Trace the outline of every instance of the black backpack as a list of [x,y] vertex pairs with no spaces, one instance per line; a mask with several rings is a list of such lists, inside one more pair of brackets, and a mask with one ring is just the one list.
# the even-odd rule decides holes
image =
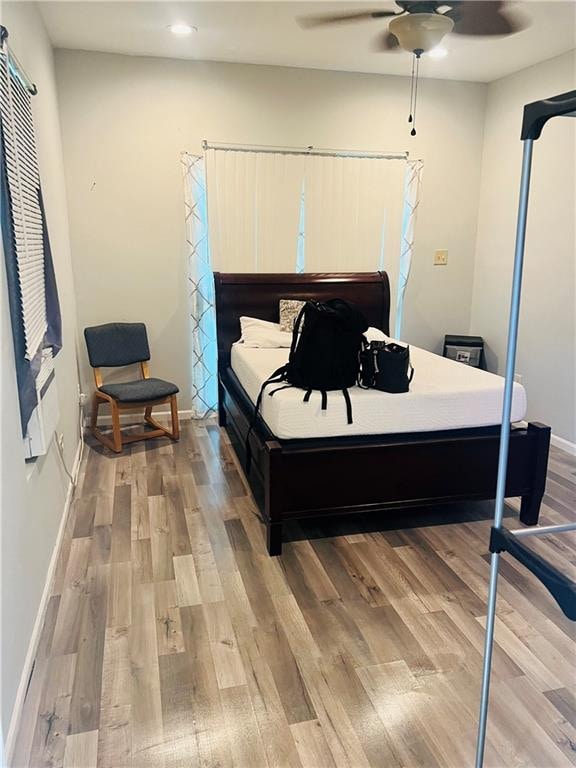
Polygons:
[[306,390],[304,401],[308,402],[313,390],[320,390],[322,398],[322,410],[326,409],[327,399],[326,392],[333,390],[341,390],[346,400],[348,417],[348,423],[352,423],[351,407],[347,388],[355,385],[358,379],[360,360],[360,353],[364,339],[363,334],[367,329],[368,325],[363,315],[356,307],[341,299],[333,299],[323,303],[309,300],[301,310],[295,323],[288,364],[279,373],[290,385]]
[[294,327],[288,363],[275,371],[263,384],[256,403],[253,420],[246,439],[248,470],[250,465],[250,450],[249,441],[266,387],[271,384],[282,385],[267,393],[271,396],[283,389],[295,387],[305,390],[303,401],[308,402],[314,390],[321,392],[321,410],[327,409],[327,391],[341,390],[345,399],[348,425],[352,423],[352,409],[348,388],[357,384],[360,367],[360,353],[364,339],[363,334],[368,328],[367,320],[358,309],[344,300],[335,298],[323,303],[315,301],[307,301],[297,317]]

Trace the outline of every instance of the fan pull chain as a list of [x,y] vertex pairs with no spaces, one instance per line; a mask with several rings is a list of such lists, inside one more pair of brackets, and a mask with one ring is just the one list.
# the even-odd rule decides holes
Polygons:
[[409,120],[413,125],[411,132],[411,136],[416,136],[417,97],[418,95],[419,73],[419,68],[422,51],[418,50],[414,52],[413,68],[415,62],[415,74],[412,75],[412,79],[413,97],[411,107],[411,114]]
[[416,58],[414,54],[412,62],[411,82],[410,99],[410,104],[408,122],[412,124],[413,118],[412,112],[413,110],[413,104],[414,84],[414,80],[415,64]]

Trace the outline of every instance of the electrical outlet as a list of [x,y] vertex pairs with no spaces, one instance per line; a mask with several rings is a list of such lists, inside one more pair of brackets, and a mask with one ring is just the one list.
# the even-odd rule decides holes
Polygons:
[[433,260],[434,265],[443,265],[441,266],[447,265],[448,261],[448,251],[445,249],[440,249],[435,251],[434,256],[434,262]]
[[82,392],[79,392],[79,403],[82,407],[86,405],[88,398],[86,394]]

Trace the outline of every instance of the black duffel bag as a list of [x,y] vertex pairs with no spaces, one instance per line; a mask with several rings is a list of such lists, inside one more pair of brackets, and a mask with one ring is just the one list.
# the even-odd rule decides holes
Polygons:
[[371,388],[390,393],[404,393],[409,391],[409,386],[414,374],[414,369],[411,364],[410,359],[409,347],[392,342],[378,341],[372,341],[363,347],[360,356],[361,368],[360,372],[359,385],[364,388]]

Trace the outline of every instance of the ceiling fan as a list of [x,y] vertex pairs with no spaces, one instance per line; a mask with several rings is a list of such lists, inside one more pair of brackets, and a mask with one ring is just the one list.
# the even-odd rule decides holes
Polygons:
[[377,49],[383,51],[394,51],[402,49],[415,54],[421,54],[437,46],[445,35],[449,33],[473,36],[504,36],[513,34],[525,28],[526,24],[506,7],[509,4],[498,0],[396,0],[395,4],[400,8],[400,12],[382,9],[362,10],[348,13],[301,17],[298,21],[303,28],[312,28],[328,25],[367,20],[390,18],[389,28],[381,34],[377,40]]
[[525,29],[526,23],[510,11],[502,0],[394,0],[400,11],[378,9],[362,10],[340,14],[301,17],[298,21],[303,28],[309,28],[367,20],[391,18],[388,27],[377,39],[376,49],[385,52],[403,50],[413,54],[411,79],[410,108],[408,122],[412,124],[411,135],[416,136],[416,115],[420,61],[422,54],[437,47],[447,33],[479,37],[508,36]]

